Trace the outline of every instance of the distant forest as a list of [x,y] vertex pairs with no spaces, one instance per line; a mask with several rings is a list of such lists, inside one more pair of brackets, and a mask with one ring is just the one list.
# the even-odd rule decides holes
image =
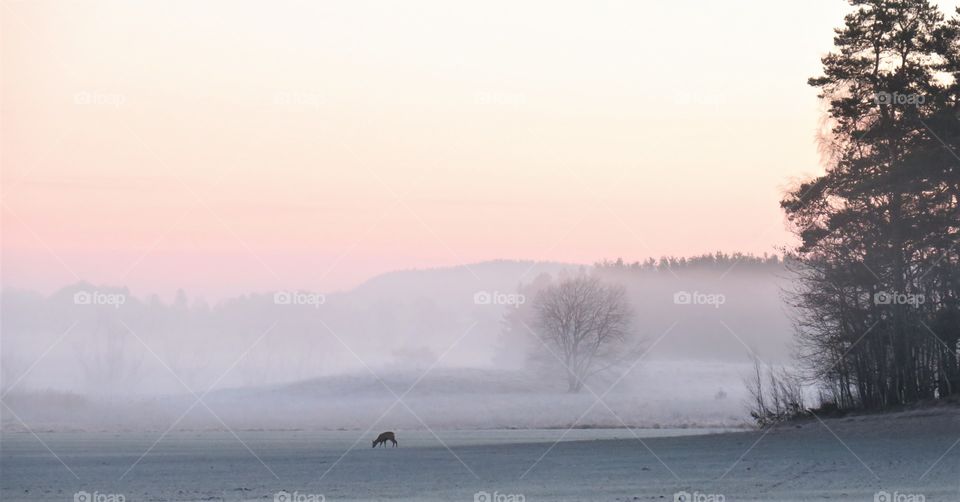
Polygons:
[[755,268],[771,270],[784,267],[784,259],[775,254],[759,256],[747,253],[735,253],[729,254],[721,252],[711,254],[706,254],[690,257],[662,257],[658,259],[650,258],[644,261],[625,262],[621,257],[614,260],[603,260],[595,263],[595,267],[600,270],[611,271],[664,271],[671,270],[676,271],[686,269],[707,270],[711,269],[718,270],[722,272],[733,267]]

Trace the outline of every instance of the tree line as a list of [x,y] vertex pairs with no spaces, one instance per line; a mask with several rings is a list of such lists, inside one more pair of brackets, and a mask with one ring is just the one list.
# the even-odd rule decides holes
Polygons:
[[881,409],[927,400],[946,399],[960,392],[960,193],[960,11],[949,17],[927,0],[850,0],[853,9],[835,35],[833,51],[822,58],[823,73],[809,80],[826,106],[824,130],[820,142],[826,173],[797,186],[786,193],[780,204],[800,242],[790,253],[799,280],[788,295],[795,310],[799,357],[808,378],[820,385],[823,401],[841,408]]
[[649,271],[664,272],[691,269],[712,269],[725,272],[733,267],[741,268],[759,268],[776,269],[783,265],[785,259],[775,254],[771,255],[766,254],[758,255],[738,252],[728,253],[717,252],[688,257],[665,256],[658,259],[649,258],[644,261],[625,262],[621,257],[615,260],[606,259],[595,263],[594,267],[600,271]]

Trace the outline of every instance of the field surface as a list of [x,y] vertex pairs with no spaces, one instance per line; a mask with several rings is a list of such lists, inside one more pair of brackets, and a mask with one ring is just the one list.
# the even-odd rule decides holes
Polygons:
[[811,421],[767,431],[745,432],[664,429],[624,430],[581,430],[397,431],[400,448],[370,448],[373,432],[363,436],[361,431],[202,431],[148,432],[3,432],[0,454],[0,498],[6,501],[31,500],[116,502],[121,494],[125,500],[273,500],[295,502],[398,499],[405,500],[519,501],[554,500],[673,500],[677,492],[688,492],[697,500],[770,500],[834,500],[871,501],[883,490],[899,500],[922,494],[926,501],[960,500],[960,413],[943,411]]

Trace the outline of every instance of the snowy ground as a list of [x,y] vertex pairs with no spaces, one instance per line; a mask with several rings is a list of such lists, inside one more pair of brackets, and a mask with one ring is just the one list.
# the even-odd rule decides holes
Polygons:
[[296,495],[290,502],[353,500],[401,499],[416,500],[484,500],[482,491],[491,494],[491,501],[524,500],[673,500],[675,492],[684,491],[701,496],[698,500],[721,500],[709,495],[723,495],[724,500],[833,500],[872,501],[881,489],[904,500],[960,500],[960,410],[938,410],[888,416],[874,416],[811,422],[770,431],[663,437],[693,430],[638,430],[642,443],[625,430],[573,430],[554,446],[565,430],[438,431],[439,439],[427,431],[396,431],[401,447],[370,449],[371,432],[346,453],[358,438],[358,432],[239,431],[236,438],[229,432],[172,432],[138,461],[157,439],[160,433],[134,433],[4,432],[0,457],[0,493],[2,500],[42,500],[71,501],[79,490],[94,495],[82,502],[108,502],[121,493],[126,500],[272,500],[280,490]]

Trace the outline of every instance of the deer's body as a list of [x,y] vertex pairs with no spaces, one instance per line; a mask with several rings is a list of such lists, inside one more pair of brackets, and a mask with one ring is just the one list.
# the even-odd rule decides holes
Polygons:
[[394,447],[398,447],[398,442],[396,441],[394,432],[389,431],[381,433],[373,442],[372,445],[374,448],[381,444],[385,447],[387,441],[392,442]]

